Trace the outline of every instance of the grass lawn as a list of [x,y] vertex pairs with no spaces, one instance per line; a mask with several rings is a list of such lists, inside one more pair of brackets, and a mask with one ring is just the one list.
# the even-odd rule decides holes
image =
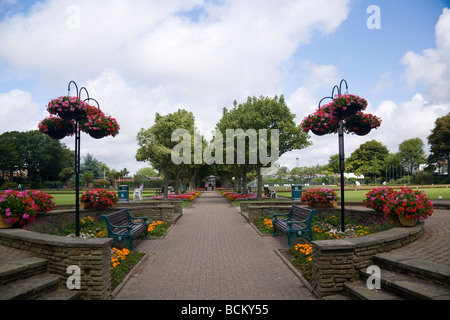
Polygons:
[[[424,190],[426,194],[430,200],[434,200],[439,199],[439,195],[444,199],[450,199],[450,188],[444,187],[440,187],[428,188],[430,187],[423,188],[419,186],[417,188],[420,190]],[[345,202],[360,202],[365,199],[365,194],[371,190],[369,189],[345,189]],[[276,194],[283,197],[291,198],[291,191],[281,191]],[[340,189],[337,188],[333,188],[339,196],[340,194]],[[411,187],[413,189],[417,187]]]
[[[41,190],[44,192],[53,197],[53,203],[56,205],[75,205],[75,190]],[[144,197],[151,197],[156,195],[156,190],[145,190],[144,188],[142,195]],[[129,190],[129,200],[133,202],[133,190]],[[188,207],[191,201],[183,201],[183,207]],[[118,191],[115,189],[105,189],[109,191],[114,191],[118,195]],[[79,192],[80,198],[84,190],[80,190]]]

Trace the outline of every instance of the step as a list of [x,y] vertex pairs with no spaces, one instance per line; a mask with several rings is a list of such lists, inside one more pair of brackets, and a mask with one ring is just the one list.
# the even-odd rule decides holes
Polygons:
[[387,269],[404,273],[420,278],[432,281],[450,288],[450,266],[434,262],[417,259],[402,255],[390,253],[379,253],[373,257],[374,261],[374,264]]
[[28,278],[15,281],[7,284],[0,287],[0,300],[30,300],[38,298],[44,294],[52,291],[57,290],[59,284],[62,279],[57,275],[46,273],[43,274],[39,274]]
[[[386,270],[381,268],[381,279],[381,290],[389,291],[390,292],[408,299],[435,300],[450,300],[450,288],[422,279],[416,278],[412,276],[395,271]],[[366,274],[366,270],[360,270],[361,280],[365,285],[366,278],[372,274]]]
[[57,291],[53,291],[38,298],[36,299],[39,300],[79,300],[81,295],[79,290],[59,289],[55,290]]
[[403,300],[403,298],[395,294],[383,289],[369,289],[367,286],[366,281],[360,280],[344,284],[345,288],[345,293],[349,298],[359,300]]
[[48,263],[46,259],[35,257],[30,257],[28,258],[24,258],[13,261],[8,261],[4,263],[0,263],[0,286],[5,284],[19,279],[23,279],[34,275],[43,273],[47,271],[47,265]]

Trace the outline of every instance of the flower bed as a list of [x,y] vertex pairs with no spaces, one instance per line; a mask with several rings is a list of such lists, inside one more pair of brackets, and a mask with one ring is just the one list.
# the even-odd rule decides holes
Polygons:
[[[174,193],[172,193],[168,194],[168,200],[179,200],[192,201],[200,195],[201,193],[200,191],[197,191],[193,192],[187,192],[177,195]],[[150,199],[163,200],[163,196],[155,196]]]
[[[312,227],[313,231],[313,238],[315,241],[322,240],[349,239],[360,237],[386,230],[394,227],[391,221],[385,217],[380,217],[374,216],[370,218],[363,219],[350,214],[346,220],[345,232],[341,232],[340,227],[340,217],[333,215],[320,215],[314,218]],[[286,250],[285,254],[287,254],[292,264],[301,271],[303,276],[310,282],[312,279],[313,253],[312,244],[301,238],[297,244]]]
[[[251,193],[245,194],[239,193],[232,191],[222,191],[221,193],[227,198],[232,201],[241,200],[253,200],[257,199],[257,194],[255,193]],[[262,198],[269,198],[263,195],[262,195]]]

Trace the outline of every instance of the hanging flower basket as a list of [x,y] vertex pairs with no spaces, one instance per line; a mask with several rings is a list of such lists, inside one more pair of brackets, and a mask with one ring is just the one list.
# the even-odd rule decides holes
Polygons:
[[345,119],[354,115],[358,112],[365,110],[367,106],[367,101],[364,99],[358,96],[350,94],[344,94],[337,97],[333,99],[333,104],[331,108],[334,115],[340,119]]
[[301,124],[303,130],[307,133],[310,129],[315,135],[323,135],[331,133],[337,133],[339,126],[339,119],[333,115],[330,108],[334,103],[330,103],[325,105],[312,114],[304,118]]
[[109,135],[114,136],[118,134],[120,128],[116,120],[113,118],[104,114],[102,111],[97,108],[88,105],[88,110],[86,118],[82,119],[80,122],[80,126],[81,130],[87,133],[92,137],[96,139],[99,139]]
[[47,111],[51,114],[59,115],[61,118],[69,120],[75,119],[79,119],[86,116],[87,110],[87,104],[82,101],[77,97],[69,96],[61,96],[61,97],[54,99],[50,101],[47,107]]
[[373,129],[378,128],[381,124],[381,119],[378,117],[371,114],[366,114],[359,112],[353,116],[346,119],[344,127],[347,132],[362,136],[367,134]]
[[65,120],[59,117],[51,115],[40,122],[38,126],[40,132],[44,134],[48,134],[51,138],[59,140],[69,135],[73,135],[75,132],[75,125],[72,120]]

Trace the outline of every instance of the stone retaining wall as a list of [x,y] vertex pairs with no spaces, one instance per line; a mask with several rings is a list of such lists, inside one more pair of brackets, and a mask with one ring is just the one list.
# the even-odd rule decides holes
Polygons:
[[[131,206],[121,205],[124,203],[118,203],[117,205],[106,209],[98,210],[79,209],[80,219],[90,216],[97,220],[98,220],[101,215],[111,213],[119,210],[122,208],[128,208],[132,216],[146,216],[151,220],[159,221],[160,220],[173,225],[175,218],[175,206],[168,204],[148,205],[148,203],[143,203],[139,206],[137,205]],[[74,219],[76,214],[75,209],[68,209],[60,210],[57,209],[37,217],[36,221],[56,222],[61,220]]]
[[34,255],[48,260],[48,272],[59,275],[63,280],[60,284],[61,287],[67,287],[66,281],[74,272],[67,273],[67,268],[72,265],[79,266],[81,274],[81,298],[89,300],[101,300],[110,299],[111,295],[111,275],[110,271],[111,249],[111,245],[112,239],[104,238],[79,239],[56,236],[33,232],[17,228],[10,229],[0,229],[0,245],[11,247],[22,250],[28,251]]
[[[241,201],[241,212],[247,214],[249,222],[253,223],[261,217],[268,215],[270,209],[276,209],[280,212],[285,212],[287,213],[294,203],[305,208],[307,205],[293,202],[270,202],[250,203],[246,203],[244,206]],[[346,214],[355,214],[362,217],[373,216],[382,216],[383,214],[375,211],[371,209],[361,208],[354,209],[356,208],[347,208],[345,211]],[[321,213],[333,214],[340,215],[340,206],[335,208],[315,208]]]
[[423,226],[424,222],[420,222],[414,227],[398,227],[385,231],[365,236],[343,240],[327,240],[313,241],[313,283],[314,293],[319,297],[342,293],[344,289],[344,282],[353,281],[359,279],[359,269],[368,267],[373,264],[373,256],[379,253],[389,251],[393,249],[401,247],[416,240],[423,232]]

